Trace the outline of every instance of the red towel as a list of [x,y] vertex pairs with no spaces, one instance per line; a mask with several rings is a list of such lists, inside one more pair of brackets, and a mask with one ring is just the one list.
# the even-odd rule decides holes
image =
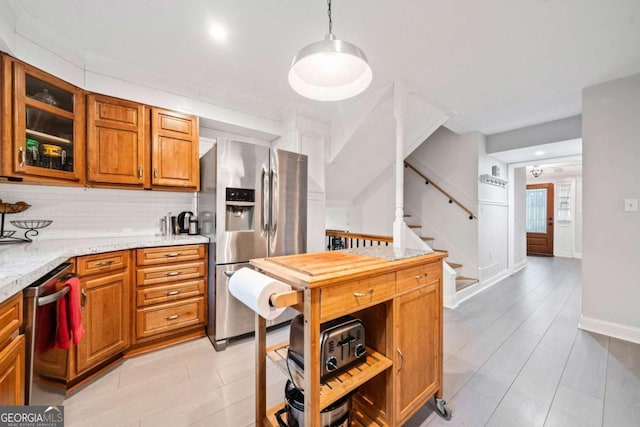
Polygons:
[[61,288],[69,287],[69,291],[65,297],[59,300],[58,313],[58,327],[56,339],[55,348],[64,349],[68,349],[70,345],[70,330],[73,337],[73,342],[77,345],[84,336],[85,332],[82,323],[82,313],[80,301],[80,282],[77,278],[73,277],[63,284]]

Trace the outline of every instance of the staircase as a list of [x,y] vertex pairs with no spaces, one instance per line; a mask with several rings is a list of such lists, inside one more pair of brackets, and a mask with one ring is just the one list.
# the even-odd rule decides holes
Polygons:
[[[456,270],[455,287],[456,292],[459,292],[479,282],[478,279],[468,277],[464,276],[460,276],[458,272],[464,265],[459,263],[448,261],[445,257],[445,261],[452,269]],[[430,241],[431,243],[436,239],[432,237],[421,236],[419,231],[415,231],[421,229],[422,225],[408,224],[408,227],[414,231],[423,241],[428,242],[431,247]],[[448,251],[443,249],[438,249],[432,248],[436,252],[441,252],[448,253]],[[406,218],[410,218],[413,216],[409,214],[405,214],[404,217]]]

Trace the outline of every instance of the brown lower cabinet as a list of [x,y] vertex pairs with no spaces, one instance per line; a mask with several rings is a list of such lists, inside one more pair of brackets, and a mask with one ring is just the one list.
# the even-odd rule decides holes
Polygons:
[[203,336],[207,317],[207,272],[206,249],[205,245],[186,245],[165,247],[137,249],[135,258],[137,263],[135,279],[135,322],[134,335],[131,352],[136,352],[147,347],[161,346],[168,340],[174,342],[194,336]]
[[119,271],[103,274],[81,277],[83,306],[83,325],[86,333],[85,337],[77,346],[77,354],[76,365],[78,374],[85,372],[124,350],[129,345],[129,321],[130,317],[129,298],[129,273],[128,267]]
[[19,328],[22,324],[22,292],[0,304],[0,406],[15,406],[24,404],[25,370],[25,340],[24,335],[19,334]]
[[53,349],[37,356],[34,361],[36,370],[47,379],[71,389],[93,378],[106,368],[128,356],[139,354],[205,335],[206,313],[206,245],[185,245],[168,247],[125,250],[78,257],[72,260],[81,285],[82,322],[86,334],[77,346],[71,346],[69,350]]

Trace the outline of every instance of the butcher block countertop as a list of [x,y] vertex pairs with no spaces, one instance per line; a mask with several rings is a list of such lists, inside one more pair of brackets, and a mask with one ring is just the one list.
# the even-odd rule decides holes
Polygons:
[[448,255],[443,252],[431,252],[408,249],[401,249],[385,246],[375,247],[292,255],[251,260],[252,265],[271,276],[300,288],[311,288],[330,284],[394,271],[437,259],[442,259]]

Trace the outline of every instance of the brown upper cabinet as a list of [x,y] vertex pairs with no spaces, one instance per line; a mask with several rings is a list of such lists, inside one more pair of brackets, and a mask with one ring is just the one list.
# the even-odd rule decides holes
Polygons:
[[2,141],[0,148],[0,176],[22,179],[29,182],[71,185],[88,185],[102,187],[183,191],[199,191],[199,124],[198,117],[98,94],[88,94],[83,90],[7,55],[2,54],[1,86]]
[[87,179],[88,183],[105,184],[119,184],[143,188],[149,187],[149,179],[148,144],[145,139],[145,109],[142,104],[90,93],[87,97],[87,156],[88,160],[87,173]]
[[88,159],[87,176],[88,182],[100,185],[122,185],[131,187],[197,191],[199,186],[198,131],[198,117],[152,107],[147,107],[137,103],[95,94],[90,94],[87,99],[88,105]]
[[151,156],[152,178],[152,187],[182,187],[195,191],[199,191],[199,158],[198,154],[199,126],[197,117],[178,113],[171,111],[153,107],[151,111],[151,131],[152,147]]
[[84,180],[85,156],[85,114],[84,91],[49,74],[7,56],[3,56],[3,138],[5,142],[3,150],[3,175],[46,182],[69,181],[82,184]]

